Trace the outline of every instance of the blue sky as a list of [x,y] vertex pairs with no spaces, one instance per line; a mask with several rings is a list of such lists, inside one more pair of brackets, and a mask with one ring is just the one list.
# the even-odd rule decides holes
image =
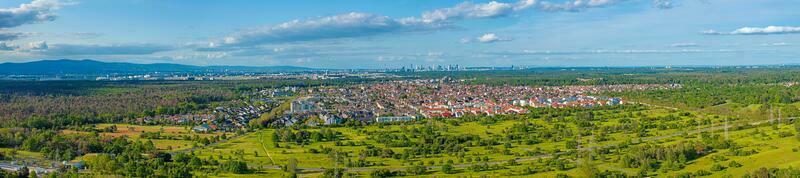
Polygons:
[[314,1],[286,0],[264,1],[229,0],[225,1],[199,0],[1,0],[0,5],[0,62],[19,62],[46,59],[91,59],[143,63],[176,63],[198,65],[241,65],[256,66],[287,65],[326,68],[394,68],[412,65],[515,66],[627,66],[682,65],[735,65],[800,63],[800,1],[794,0],[536,0],[470,1],[448,0],[426,1],[338,1],[322,0]]

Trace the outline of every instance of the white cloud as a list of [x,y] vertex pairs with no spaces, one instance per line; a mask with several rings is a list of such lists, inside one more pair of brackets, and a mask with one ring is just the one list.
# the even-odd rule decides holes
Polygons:
[[[453,7],[438,9],[423,13],[419,19],[415,18],[408,19],[416,19],[423,22],[430,23],[436,23],[444,21],[465,19],[492,18],[510,16],[517,12],[530,9],[532,8],[545,11],[579,11],[590,8],[605,7],[625,0],[572,0],[565,2],[557,3],[548,1],[526,0],[521,0],[514,3],[504,3],[495,1],[491,1],[487,3],[475,3],[467,2],[461,3]],[[668,0],[654,0],[653,4],[661,4],[654,6],[661,8],[672,3]]]
[[[272,43],[280,43],[358,37],[403,32],[426,31],[436,30],[453,27],[456,21],[468,19],[496,18],[512,16],[521,11],[532,9],[536,9],[544,11],[571,11],[575,12],[590,8],[604,7],[626,0],[572,0],[556,3],[547,1],[527,0],[522,0],[512,3],[506,3],[494,1],[483,3],[464,2],[451,7],[437,9],[425,12],[415,17],[395,18],[367,13],[353,12],[337,15],[304,20],[295,20],[275,25],[240,31],[226,36],[214,42],[209,43],[209,48],[221,48],[233,46],[254,46]],[[662,1],[653,1],[664,5]]]
[[681,48],[686,47],[698,47],[699,45],[695,43],[674,43],[669,46],[674,47]]
[[25,49],[28,50],[45,50],[49,48],[48,44],[44,41],[35,41],[37,42],[32,42],[28,43]]
[[485,43],[494,42],[500,40],[495,34],[491,33],[489,33],[477,38],[478,41],[481,42]]
[[671,0],[653,0],[653,6],[660,9],[669,9],[674,8],[677,4]]
[[493,33],[488,33],[481,36],[477,37],[476,37],[473,39],[469,38],[465,38],[459,41],[462,43],[470,43],[474,42],[485,43],[491,43],[505,41],[509,41],[512,39],[508,38],[502,38]]
[[775,43],[765,43],[761,45],[763,46],[788,46],[791,44],[784,42],[777,42]]
[[760,35],[783,34],[787,34],[800,33],[800,27],[786,26],[769,26],[765,27],[745,27],[737,29],[731,32],[720,32],[713,30],[707,30],[702,32],[703,34],[710,35]]
[[206,59],[220,59],[230,57],[230,54],[226,52],[192,52],[194,53],[183,54],[179,54],[172,56],[167,57],[170,59],[177,60],[185,60]]
[[540,2],[537,9],[548,11],[570,11],[574,12],[579,11],[586,9],[593,8],[603,7],[614,4],[623,0],[575,0],[559,3],[555,3],[547,1]]
[[420,19],[422,22],[429,23],[436,23],[449,20],[455,20],[471,18],[489,18],[500,17],[509,15],[513,12],[526,9],[531,5],[523,6],[515,6],[515,4],[492,1],[484,4],[476,4],[469,2],[460,3],[454,7],[439,9],[423,13]]
[[724,33],[711,29],[707,30],[705,30],[701,32],[701,34],[710,35],[721,35]]
[[16,8],[12,8],[0,9],[0,28],[7,28],[16,27],[21,25],[55,20],[56,15],[53,11],[58,9],[64,5],[72,4],[70,3],[63,3],[56,0],[35,0],[27,4],[23,4]]
[[0,41],[0,51],[11,51],[15,50],[19,48],[17,45],[5,42]]
[[280,42],[307,41],[315,40],[365,36],[394,32],[413,31],[435,29],[441,27],[434,24],[422,23],[411,20],[398,20],[383,16],[364,13],[352,12],[350,13],[307,20],[295,20],[276,25],[253,29],[240,32],[224,37],[223,44],[235,46],[238,45],[255,45],[267,43]]

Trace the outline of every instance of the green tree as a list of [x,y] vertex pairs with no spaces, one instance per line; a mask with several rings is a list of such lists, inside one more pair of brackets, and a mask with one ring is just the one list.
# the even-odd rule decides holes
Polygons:
[[442,172],[448,174],[450,174],[455,173],[454,168],[450,163],[448,163],[444,165],[440,168],[442,168]]

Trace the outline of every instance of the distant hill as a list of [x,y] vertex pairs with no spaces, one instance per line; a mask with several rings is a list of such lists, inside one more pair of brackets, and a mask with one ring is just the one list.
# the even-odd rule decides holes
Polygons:
[[15,74],[38,75],[65,74],[98,74],[121,73],[138,73],[161,72],[263,72],[267,73],[272,72],[285,72],[312,71],[318,69],[290,66],[266,66],[262,67],[240,66],[199,66],[165,63],[141,64],[118,62],[104,62],[86,59],[80,60],[61,59],[59,60],[47,60],[19,63],[4,63],[0,64],[0,74]]

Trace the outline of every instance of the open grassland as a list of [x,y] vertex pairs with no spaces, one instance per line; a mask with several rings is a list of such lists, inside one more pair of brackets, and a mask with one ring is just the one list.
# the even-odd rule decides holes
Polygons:
[[[176,151],[183,150],[195,147],[197,145],[197,141],[191,139],[196,138],[209,138],[221,136],[222,134],[233,135],[230,133],[217,132],[205,133],[197,133],[191,130],[191,127],[187,126],[157,126],[143,125],[121,124],[97,124],[92,127],[102,132],[97,132],[100,136],[112,138],[121,137],[125,137],[135,141],[152,141],[157,149],[165,151]],[[62,130],[60,134],[75,134],[79,135],[92,134],[96,134],[88,131]],[[158,133],[159,138],[142,138],[142,135],[149,133]],[[117,127],[110,132],[103,131],[110,127]]]
[[147,126],[141,125],[119,124],[99,124],[95,126],[99,129],[104,129],[113,126],[117,127],[117,130],[115,132],[107,133],[100,133],[104,136],[116,137],[123,136],[127,136],[131,138],[138,138],[142,133],[149,132],[160,132],[162,136],[182,136],[191,135],[189,136],[197,135],[201,137],[211,137],[223,134],[219,132],[209,133],[196,133],[192,131],[190,126]]
[[[774,167],[779,168],[796,167],[800,166],[800,143],[797,136],[780,136],[780,132],[797,133],[791,124],[783,124],[779,127],[775,124],[768,124],[762,127],[731,131],[728,133],[731,140],[735,140],[736,144],[743,146],[740,150],[754,150],[757,152],[750,155],[744,155],[738,156],[734,154],[729,150],[724,150],[710,154],[693,162],[685,167],[684,170],[666,175],[671,175],[682,172],[691,172],[699,170],[710,170],[715,163],[727,168],[721,171],[711,171],[714,177],[736,176],[751,172],[759,168],[766,167]],[[732,167],[728,165],[733,161],[743,165],[740,167]],[[725,133],[717,132],[721,134]]]
[[13,158],[33,159],[42,159],[44,158],[42,154],[40,153],[27,151],[19,150],[11,148],[0,148],[0,153],[2,153],[4,157]]
[[[546,139],[536,143],[528,143],[518,140],[505,140],[506,135],[513,133],[513,129],[521,125],[532,125],[541,126],[540,130],[554,134],[576,134],[585,129],[575,122],[580,117],[588,117],[574,114],[533,117],[521,115],[499,120],[490,120],[482,119],[466,121],[459,118],[439,120],[435,119],[412,123],[401,123],[390,125],[376,125],[349,127],[330,127],[326,129],[338,132],[337,141],[299,142],[276,141],[273,137],[277,129],[263,129],[229,141],[194,151],[199,157],[207,159],[212,158],[220,160],[233,159],[244,159],[249,166],[258,170],[248,176],[261,176],[268,177],[281,176],[283,172],[270,171],[286,165],[290,159],[296,159],[303,176],[311,176],[335,167],[346,168],[353,174],[368,176],[370,172],[380,169],[401,171],[416,165],[423,165],[429,168],[424,177],[466,177],[487,175],[504,176],[529,176],[552,177],[562,174],[578,177],[583,174],[573,163],[567,163],[567,169],[536,172],[532,174],[517,174],[529,168],[546,166],[552,158],[576,149],[582,150],[642,142],[661,144],[669,144],[683,140],[690,140],[694,130],[715,128],[723,124],[726,116],[712,115],[672,109],[640,106],[634,109],[606,109],[590,110],[595,128],[612,127],[624,127],[618,131],[608,131],[599,137],[600,130],[593,130],[576,139]],[[509,144],[482,145],[476,142],[467,142],[463,153],[444,153],[406,158],[371,156],[362,156],[364,152],[374,148],[388,149],[397,154],[409,151],[409,147],[389,145],[386,141],[380,141],[376,135],[406,135],[411,142],[423,142],[423,136],[414,136],[417,130],[423,130],[432,127],[440,136],[454,136],[473,135],[483,140],[495,140]],[[607,156],[594,162],[599,170],[616,170],[633,176],[637,173],[637,169],[621,167],[614,156]],[[469,167],[482,164],[493,165],[503,165],[502,169],[474,171]],[[441,166],[446,164],[454,165],[454,170],[448,174],[441,171]],[[304,128],[308,132],[319,132],[323,130],[319,128]],[[342,154],[344,158],[338,162],[334,161],[336,154]],[[358,160],[366,164],[355,166],[348,164]],[[732,123],[749,121],[728,118]],[[625,127],[638,124],[646,125],[628,129]],[[515,164],[506,163],[510,160],[515,160]],[[234,175],[219,175],[227,178]],[[687,134],[687,138],[680,137]],[[700,159],[694,162],[704,161]]]

